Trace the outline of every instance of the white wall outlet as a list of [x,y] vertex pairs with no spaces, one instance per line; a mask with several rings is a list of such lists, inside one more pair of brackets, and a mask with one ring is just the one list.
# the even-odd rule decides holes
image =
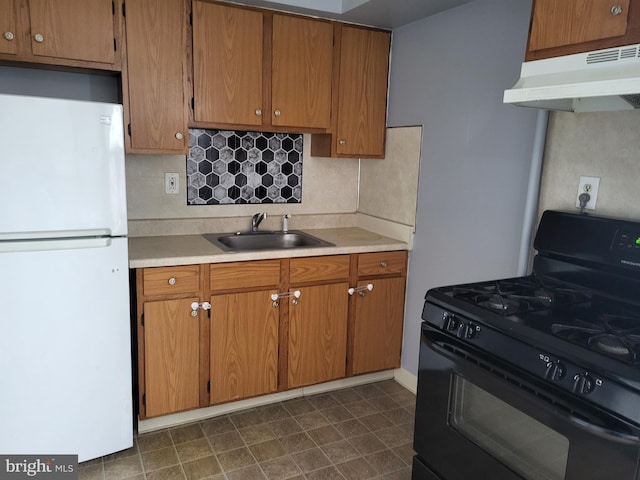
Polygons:
[[165,173],[165,194],[179,194],[179,173]]
[[580,176],[578,190],[576,197],[576,207],[580,209],[580,203],[579,196],[584,193],[586,193],[591,197],[585,207],[585,209],[590,210],[595,210],[597,201],[597,197],[599,189],[600,177],[592,177]]

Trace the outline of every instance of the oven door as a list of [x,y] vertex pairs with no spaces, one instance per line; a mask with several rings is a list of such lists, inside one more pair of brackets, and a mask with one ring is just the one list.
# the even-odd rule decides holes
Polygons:
[[[599,479],[636,480],[640,442],[638,429],[576,399],[579,404],[568,409],[552,391],[544,390],[542,382],[520,377],[517,371],[504,368],[488,356],[473,350],[457,339],[423,324],[421,340],[415,427],[414,448],[417,453],[412,480],[439,478],[443,480],[467,480],[473,478],[488,478],[495,480],[577,480]],[[416,468],[415,464],[422,464],[424,468]]]

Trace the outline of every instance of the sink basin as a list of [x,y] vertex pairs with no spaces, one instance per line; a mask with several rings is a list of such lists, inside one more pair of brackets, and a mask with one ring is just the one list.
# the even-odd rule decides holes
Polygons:
[[226,251],[244,251],[275,250],[297,248],[335,246],[335,245],[300,231],[290,231],[286,233],[279,231],[260,231],[256,232],[245,232],[214,234],[204,234],[203,237],[219,248]]

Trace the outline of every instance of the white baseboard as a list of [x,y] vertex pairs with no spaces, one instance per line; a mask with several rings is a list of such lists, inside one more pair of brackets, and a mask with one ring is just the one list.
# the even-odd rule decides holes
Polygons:
[[[356,376],[301,388],[229,403],[144,420],[138,420],[138,433],[146,433],[210,418],[246,409],[296,398],[323,393],[345,388],[396,378],[396,381],[404,386],[403,382],[397,381],[397,372],[403,369],[397,369]],[[407,371],[408,376],[412,375]]]
[[417,376],[411,373],[403,368],[399,368],[394,371],[394,380],[401,385],[412,392],[412,393],[416,394],[417,390]]

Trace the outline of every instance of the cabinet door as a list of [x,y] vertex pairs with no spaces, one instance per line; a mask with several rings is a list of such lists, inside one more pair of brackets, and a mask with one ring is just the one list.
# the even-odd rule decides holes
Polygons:
[[0,0],[0,53],[11,54],[17,54],[17,43],[20,36],[16,28],[17,27],[16,16],[16,9],[15,0]]
[[155,153],[180,153],[185,151],[188,139],[186,128],[186,111],[184,99],[184,73],[183,68],[186,49],[186,32],[185,6],[183,0],[128,0],[126,4],[127,68],[127,85],[123,87],[128,100],[130,127],[130,143],[128,151]]
[[184,299],[144,303],[145,386],[146,404],[146,417],[152,417],[199,407],[199,316],[195,317],[191,316],[191,302],[198,302],[197,298]]
[[337,154],[347,156],[383,156],[386,124],[386,107],[390,37],[390,33],[345,26],[342,29],[340,60],[340,76],[337,137]]
[[194,104],[194,117],[196,121],[223,123],[242,125],[262,125],[263,93],[263,16],[260,12],[204,2],[193,1]]
[[278,372],[278,343],[279,309],[274,305],[270,295],[278,292],[274,291],[265,291],[219,295],[211,297],[212,310],[210,335],[211,363],[210,361],[211,404],[230,401],[274,392],[277,388]]
[[347,326],[348,282],[300,288],[300,298],[291,297],[289,311],[288,372],[288,387],[293,388],[327,381],[344,377],[346,370],[346,346]]
[[[534,8],[529,46],[529,50],[537,50],[586,42],[625,35],[627,29],[627,25],[630,0],[567,0],[563,1],[551,0],[536,0]],[[620,7],[620,11],[613,8]]]
[[358,287],[363,287],[371,282],[374,286],[373,290],[364,292],[355,296],[355,318],[353,364],[353,374],[358,374],[400,367],[400,359],[404,313],[405,283],[405,277],[392,278],[358,282]]
[[112,0],[29,0],[31,31],[32,53],[35,55],[107,63],[114,63],[115,56]]
[[333,25],[328,22],[282,15],[273,15],[272,74],[272,124],[278,126],[288,126],[314,128],[326,128],[330,127],[333,35]]

